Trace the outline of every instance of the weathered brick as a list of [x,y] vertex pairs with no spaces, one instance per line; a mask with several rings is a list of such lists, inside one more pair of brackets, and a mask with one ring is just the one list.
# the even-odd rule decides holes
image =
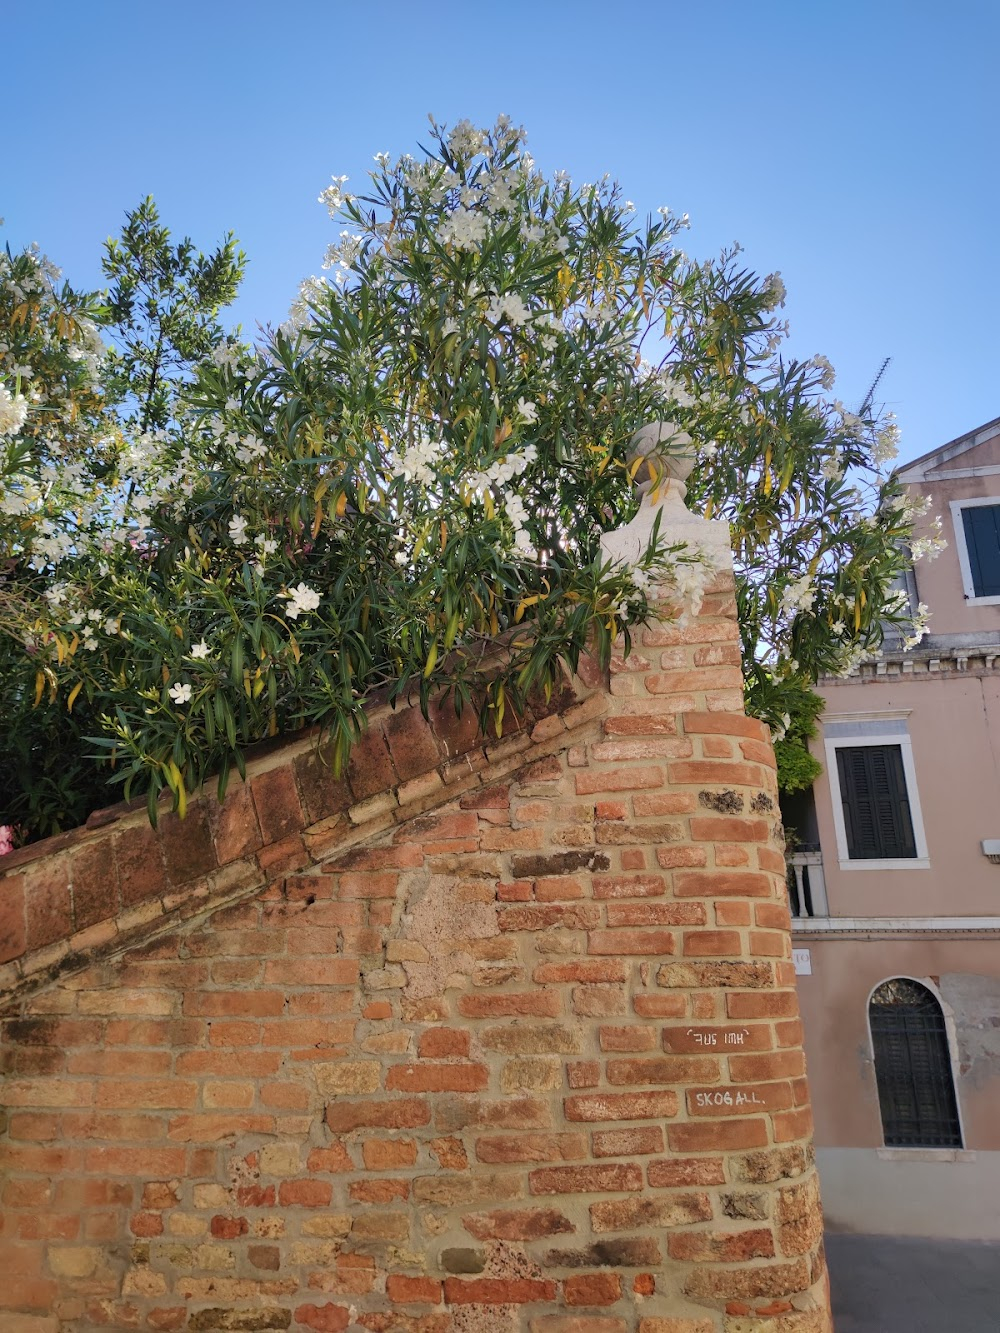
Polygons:
[[607,1164],[603,1165],[540,1168],[530,1172],[528,1177],[529,1191],[534,1195],[574,1193],[587,1193],[637,1191],[643,1188],[643,1177],[641,1168],[633,1164]]
[[616,1093],[587,1094],[565,1098],[564,1105],[566,1118],[571,1121],[601,1122],[669,1118],[677,1114],[678,1097],[673,1091],[659,1091],[648,1093]]
[[670,1228],[690,1225],[710,1220],[712,1216],[712,1205],[708,1195],[698,1192],[687,1194],[675,1194],[669,1197],[655,1197],[647,1195],[643,1197],[601,1201],[590,1205],[591,1226],[595,1232],[630,1230],[643,1227]]

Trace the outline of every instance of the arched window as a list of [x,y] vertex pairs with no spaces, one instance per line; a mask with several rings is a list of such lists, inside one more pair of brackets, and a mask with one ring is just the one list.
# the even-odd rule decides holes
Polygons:
[[872,994],[868,1007],[885,1146],[920,1147],[962,1147],[961,1135],[944,1014],[936,997],[926,986],[907,978],[895,978],[882,983]]

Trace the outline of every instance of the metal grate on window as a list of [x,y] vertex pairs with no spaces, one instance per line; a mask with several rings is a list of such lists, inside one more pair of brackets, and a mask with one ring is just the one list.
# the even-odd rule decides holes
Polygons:
[[926,987],[910,979],[898,978],[883,982],[871,996],[869,1011],[878,1093],[886,1146],[915,1147],[962,1147],[962,1140],[944,1015],[934,994]]

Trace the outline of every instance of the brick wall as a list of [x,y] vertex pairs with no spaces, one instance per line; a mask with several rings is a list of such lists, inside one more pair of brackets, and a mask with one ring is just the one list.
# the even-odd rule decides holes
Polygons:
[[491,746],[442,710],[427,725],[416,709],[378,713],[344,780],[337,783],[307,742],[270,750],[220,808],[206,798],[153,833],[136,814],[114,811],[91,827],[6,859],[0,894],[3,1069],[0,1325],[5,1333],[91,1333],[92,1329],[366,1331],[382,1333],[826,1333],[830,1328],[771,750],[765,729],[743,715],[731,578],[722,576],[691,625],[653,625],[607,681],[581,683]]

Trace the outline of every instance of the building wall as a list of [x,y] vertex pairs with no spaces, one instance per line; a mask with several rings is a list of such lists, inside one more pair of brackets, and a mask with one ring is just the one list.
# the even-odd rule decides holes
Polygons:
[[[1000,632],[1000,605],[970,605],[965,597],[958,554],[957,538],[949,502],[973,498],[996,496],[1000,504],[1000,473],[958,478],[934,477],[932,472],[926,481],[907,487],[915,497],[930,496],[931,504],[927,514],[916,526],[918,536],[929,531],[931,521],[936,515],[942,519],[942,534],[949,544],[936,559],[917,563],[915,570],[920,600],[926,603],[931,613],[930,633],[935,636],[980,632]],[[985,461],[976,464],[963,455],[946,464],[944,468],[963,468],[975,466],[1000,466],[1000,436],[975,452]]]
[[[795,946],[809,948],[811,975],[799,977],[807,1059],[816,1117],[816,1140],[827,1224],[833,1230],[1000,1240],[1000,1209],[996,1187],[1000,1182],[1000,1029],[1000,956],[995,939],[894,938],[886,933],[869,938],[826,939],[802,931]],[[940,997],[948,1025],[956,1093],[962,1127],[963,1149],[885,1149],[868,1023],[868,1001],[873,988],[891,977],[910,977],[927,985]]]
[[[884,659],[849,680],[824,682],[820,689],[827,703],[813,751],[826,768],[813,789],[830,921],[797,923],[795,947],[808,950],[811,973],[800,978],[807,1055],[816,1113],[816,1143],[828,1225],[835,1230],[1000,1240],[1000,947],[1000,865],[991,864],[981,850],[982,840],[1000,838],[1000,673],[994,670],[1000,635],[1000,606],[973,606],[965,599],[951,501],[1000,495],[1000,422],[963,440],[902,470],[914,496],[930,495],[931,505],[917,532],[928,532],[933,515],[940,514],[948,547],[934,560],[916,564],[917,595],[930,608],[930,639],[908,655],[888,648]],[[868,999],[875,986],[892,977],[911,977],[938,994],[947,1020],[963,1140],[962,1149],[885,1148],[868,1024]],[[827,727],[887,713],[906,721],[927,848],[928,867],[856,868],[840,861],[833,813],[841,798],[837,773],[824,744]],[[944,476],[955,469],[976,475]]]
[[563,697],[490,746],[442,712],[427,726],[416,709],[378,716],[343,783],[302,747],[272,751],[221,809],[204,800],[154,834],[132,815],[15,857],[0,885],[8,1005],[1,1014],[7,1109],[0,1134],[4,1333],[97,1333],[97,1329],[366,1331],[394,1333],[829,1333],[829,1312],[770,745],[765,728],[744,716],[731,576],[723,577],[693,624],[651,626],[610,678]]
[[[995,915],[1000,907],[1000,867],[989,864],[981,850],[982,839],[1000,838],[1000,673],[949,673],[855,679],[823,686],[826,707],[813,751],[825,768],[815,785],[816,810],[831,912],[840,917]],[[904,712],[912,747],[917,786],[930,859],[930,869],[857,869],[840,867],[832,808],[840,798],[837,773],[828,771],[823,728],[847,715],[887,712]]]

